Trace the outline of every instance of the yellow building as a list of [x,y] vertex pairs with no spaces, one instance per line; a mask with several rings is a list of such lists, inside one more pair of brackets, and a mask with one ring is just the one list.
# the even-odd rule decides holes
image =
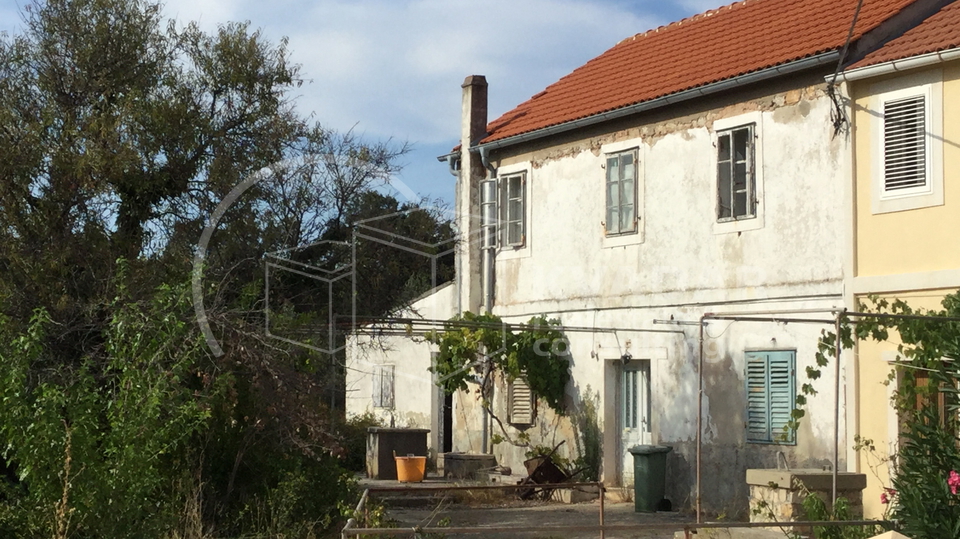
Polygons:
[[[960,47],[960,1],[949,5],[919,25],[847,69],[843,75],[852,103],[852,120],[854,148],[852,233],[854,247],[848,262],[852,270],[846,292],[849,301],[854,304],[872,294],[906,301],[912,307],[939,309],[942,296],[960,289]],[[846,411],[851,432],[873,441],[876,452],[850,452],[847,461],[856,463],[856,471],[867,474],[868,484],[863,496],[865,517],[881,517],[886,507],[881,502],[882,488],[890,483],[888,456],[895,450],[897,423],[890,399],[894,384],[885,384],[896,356],[896,337],[892,335],[889,343],[862,342],[847,368],[849,401],[856,404]]]

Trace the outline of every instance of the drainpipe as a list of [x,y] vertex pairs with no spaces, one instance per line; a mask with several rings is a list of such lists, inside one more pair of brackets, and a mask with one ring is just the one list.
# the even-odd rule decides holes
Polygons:
[[[495,259],[497,244],[497,223],[499,214],[497,185],[496,180],[496,168],[491,165],[486,148],[481,148],[479,152],[482,165],[488,172],[486,178],[481,184],[481,238],[483,277],[482,281],[484,310],[485,314],[491,314],[495,295]],[[484,453],[493,453],[489,442],[492,419],[484,408],[483,413],[482,446]],[[490,387],[481,387],[482,397],[492,404],[494,399],[494,387],[492,383]],[[490,356],[484,356],[483,381],[487,381],[491,371]]]
[[843,311],[836,313],[835,326],[835,380],[835,407],[834,430],[834,448],[832,478],[832,510],[835,510],[837,498],[838,463],[839,453],[839,443],[840,391],[841,387],[840,374],[840,370],[841,352],[842,348],[840,335],[841,329],[841,319]]
[[483,263],[484,269],[484,309],[486,314],[492,314],[492,309],[494,298],[495,258],[497,243],[496,238],[497,222],[499,214],[498,201],[496,186],[497,168],[492,165],[489,159],[488,149],[480,146],[479,151],[482,165],[489,173],[483,185],[482,189],[490,188],[490,192],[486,192],[481,195],[482,201],[485,196],[488,203],[492,200],[494,216],[484,214],[480,217],[485,220],[482,227],[483,233],[482,244],[484,251]]
[[699,356],[697,374],[698,372],[698,398],[696,462],[696,512],[697,524],[701,523],[702,514],[701,503],[701,478],[702,446],[702,415],[703,393],[703,377],[704,341],[704,329],[705,319],[709,313],[705,313],[701,315],[699,323]]

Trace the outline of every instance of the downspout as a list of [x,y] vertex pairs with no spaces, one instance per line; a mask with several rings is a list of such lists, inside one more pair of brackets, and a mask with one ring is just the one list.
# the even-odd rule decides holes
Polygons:
[[[496,237],[489,240],[485,239],[486,243],[483,260],[484,268],[484,309],[486,314],[492,314],[492,307],[494,299],[494,268],[496,245]],[[488,153],[489,149],[483,146],[478,147],[482,165],[489,173],[488,180],[496,179],[497,169],[490,162]],[[497,210],[499,216],[499,207]]]
[[[496,241],[496,232],[491,233],[489,219],[494,218],[481,213],[481,229],[482,233],[481,244],[483,251],[482,263],[483,267],[484,310],[486,314],[492,314],[492,307],[494,299],[494,288]],[[492,419],[486,407],[482,407],[482,447],[483,453],[493,453],[489,443]],[[479,152],[482,165],[488,172],[487,181],[495,180],[497,169],[490,163],[487,148],[480,147]],[[483,384],[487,382],[491,369],[490,356],[484,355]],[[494,399],[494,386],[492,383],[489,388],[482,387],[483,398],[489,399],[488,402],[491,407]],[[483,197],[485,196],[486,182],[482,182],[481,187],[481,207],[483,208]],[[495,213],[499,216],[499,208],[495,205],[499,194],[494,188]]]
[[841,336],[841,323],[843,311],[836,313],[835,326],[835,389],[835,396],[834,403],[835,407],[834,428],[834,445],[832,479],[832,507],[835,511],[837,499],[837,489],[839,454],[839,429],[840,409],[841,371],[840,367],[842,347]]
[[701,505],[701,486],[702,418],[703,396],[703,372],[704,344],[704,329],[705,319],[709,313],[705,313],[701,315],[699,323],[699,343],[698,378],[698,403],[696,449],[696,520],[698,524],[701,523],[702,514]]
[[[455,207],[459,209],[460,193],[461,185],[460,162],[458,153],[453,153],[440,157],[448,162],[448,171],[456,178],[455,201]],[[461,281],[462,268],[460,256],[455,256],[455,284],[457,303],[456,309],[457,315],[462,315],[463,310],[462,307]]]

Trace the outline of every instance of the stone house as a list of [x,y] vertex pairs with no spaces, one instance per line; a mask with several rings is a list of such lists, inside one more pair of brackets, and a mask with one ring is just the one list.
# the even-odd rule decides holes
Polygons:
[[[442,159],[457,176],[458,274],[446,311],[490,312],[513,324],[541,314],[578,330],[565,332],[572,381],[567,390],[566,414],[560,417],[505,381],[492,394],[495,420],[481,410],[474,391],[455,394],[448,408],[434,398],[436,414],[452,416],[450,446],[433,449],[495,454],[499,463],[520,470],[528,448],[493,442],[501,428],[512,437],[525,432],[531,444],[551,447],[565,439],[561,452],[572,459],[587,442],[601,445],[600,474],[606,484],[629,486],[633,481],[631,445],[660,444],[672,447],[667,463],[667,496],[675,506],[736,515],[747,511],[747,468],[812,467],[832,466],[834,444],[848,445],[847,414],[837,414],[832,383],[820,383],[797,433],[783,433],[798,391],[814,361],[818,338],[832,312],[845,306],[850,265],[853,144],[837,113],[844,111],[843,92],[827,83],[839,66],[850,65],[930,15],[941,3],[904,0],[865,0],[851,32],[856,0],[746,0],[627,38],[510,111],[488,123],[485,77],[472,75],[463,82],[462,144]],[[429,352],[425,348],[407,366],[429,380]],[[584,410],[597,410],[594,429],[583,428]],[[357,377],[358,398],[352,411],[368,405]],[[844,411],[848,397],[842,389],[838,405]],[[846,470],[849,457],[842,451],[839,467]],[[582,439],[589,430],[600,440]]]

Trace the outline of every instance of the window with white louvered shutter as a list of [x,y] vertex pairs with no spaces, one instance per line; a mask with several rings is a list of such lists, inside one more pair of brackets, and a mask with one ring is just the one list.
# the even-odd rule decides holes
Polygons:
[[509,413],[508,422],[514,425],[532,425],[534,421],[535,409],[535,402],[533,394],[527,382],[522,378],[517,378],[509,384],[508,393],[508,399]]
[[910,190],[927,188],[927,120],[926,99],[923,94],[900,99],[885,101],[883,105],[883,147],[884,191],[889,194]]
[[759,443],[795,443],[794,433],[784,431],[784,427],[789,421],[795,405],[795,351],[762,351],[746,353],[746,388],[747,394],[746,431],[747,441]]
[[[944,119],[943,108],[944,94],[942,69],[931,69],[880,81],[867,87],[871,97],[858,100],[858,107],[863,105],[864,109],[856,114],[864,135],[857,140],[870,140],[871,158],[867,167],[870,171],[871,213],[876,214],[911,210],[944,205]],[[858,151],[864,146],[864,142],[857,142]],[[857,173],[858,181],[866,176]]]

